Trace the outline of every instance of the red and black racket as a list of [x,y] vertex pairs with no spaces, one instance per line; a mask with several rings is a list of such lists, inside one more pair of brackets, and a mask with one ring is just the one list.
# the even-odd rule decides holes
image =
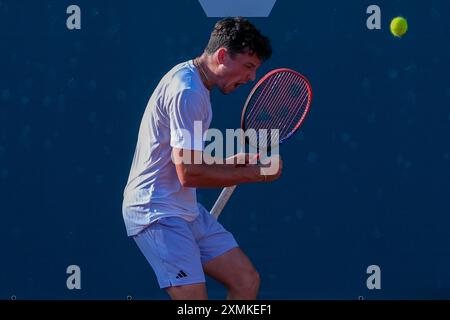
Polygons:
[[[269,132],[274,129],[279,129],[278,141],[271,141],[268,135],[267,146],[284,142],[292,136],[301,126],[310,108],[312,97],[312,92],[310,83],[302,74],[290,69],[283,68],[271,71],[260,80],[252,90],[247,99],[243,111],[241,121],[241,126],[244,132],[254,132],[258,133],[260,129],[265,129]],[[211,210],[214,217],[218,217],[231,196],[236,186],[224,188],[216,202]],[[258,134],[248,134],[246,137],[246,142],[251,145],[258,146]]]

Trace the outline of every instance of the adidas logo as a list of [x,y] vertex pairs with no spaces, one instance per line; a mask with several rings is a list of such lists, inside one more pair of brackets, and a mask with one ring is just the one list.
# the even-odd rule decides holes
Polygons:
[[181,269],[176,277],[178,279],[185,277],[187,277],[187,274],[182,270]]

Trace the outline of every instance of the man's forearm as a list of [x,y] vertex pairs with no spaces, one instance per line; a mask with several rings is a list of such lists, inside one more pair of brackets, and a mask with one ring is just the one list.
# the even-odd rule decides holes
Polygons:
[[226,187],[244,183],[264,181],[264,176],[261,175],[259,166],[253,165],[238,167],[234,165],[222,164],[199,164],[195,165],[191,165],[183,166],[183,169],[176,169],[179,170],[183,170],[182,175],[183,179],[182,184],[187,187],[208,188]]

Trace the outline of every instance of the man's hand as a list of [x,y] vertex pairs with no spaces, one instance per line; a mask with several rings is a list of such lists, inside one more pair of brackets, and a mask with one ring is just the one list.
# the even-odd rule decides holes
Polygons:
[[266,182],[270,182],[276,180],[281,176],[283,163],[280,155],[275,155],[262,160],[261,159],[261,163],[257,163],[260,158],[260,155],[255,153],[239,153],[231,157],[227,158],[225,163],[234,165],[236,167],[240,167],[255,166],[259,169],[254,171],[260,178],[255,177],[256,181]]
[[260,166],[259,167],[261,175],[265,177],[263,182],[269,182],[273,181],[277,179],[281,176],[283,164],[282,160],[280,155],[276,155],[263,159],[262,158]]
[[259,154],[251,153],[239,153],[226,159],[225,162],[227,164],[232,164],[236,166],[237,167],[244,167],[248,165],[257,165],[258,157],[259,159]]

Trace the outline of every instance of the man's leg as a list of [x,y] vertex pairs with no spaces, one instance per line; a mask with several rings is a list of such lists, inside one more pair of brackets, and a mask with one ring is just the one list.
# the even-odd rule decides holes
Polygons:
[[189,223],[183,219],[178,217],[163,218],[152,224],[134,237],[136,243],[141,251],[152,267],[157,277],[160,288],[164,288],[172,299],[183,299],[188,300],[207,299],[204,272],[200,257],[200,253],[194,237]]
[[203,268],[206,274],[220,282],[228,289],[228,294],[227,299],[236,300],[240,299],[253,300],[257,298],[259,288],[260,280],[258,272],[255,269],[247,256],[243,253],[241,249],[236,247],[215,258],[204,264]]
[[166,291],[170,296],[172,300],[207,300],[207,292],[206,287],[204,283],[197,284],[192,284],[188,285],[174,286],[166,288]]

